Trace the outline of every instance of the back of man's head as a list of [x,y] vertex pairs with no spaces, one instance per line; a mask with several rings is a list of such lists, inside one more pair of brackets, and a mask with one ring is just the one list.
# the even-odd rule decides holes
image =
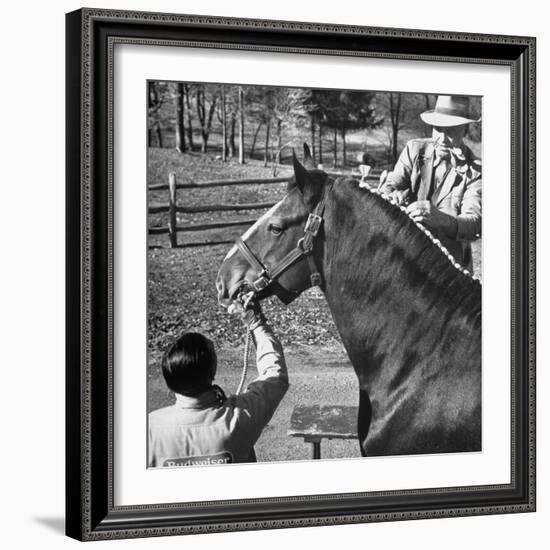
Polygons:
[[212,341],[199,333],[185,333],[176,340],[165,353],[162,360],[162,370],[167,386],[174,392],[185,395],[196,395],[208,389],[213,381],[216,372],[217,358],[214,346]]

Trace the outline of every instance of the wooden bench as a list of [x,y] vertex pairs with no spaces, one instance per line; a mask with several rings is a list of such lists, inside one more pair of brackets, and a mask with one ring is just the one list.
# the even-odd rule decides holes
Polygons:
[[358,408],[349,406],[323,405],[297,405],[293,410],[287,435],[294,437],[302,437],[306,443],[312,443],[312,459],[321,459],[321,445],[322,439],[357,439],[357,420]]

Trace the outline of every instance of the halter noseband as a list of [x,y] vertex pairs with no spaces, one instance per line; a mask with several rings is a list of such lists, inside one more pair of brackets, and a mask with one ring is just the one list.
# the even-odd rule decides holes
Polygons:
[[[320,201],[309,215],[304,228],[304,234],[298,241],[295,247],[289,252],[272,268],[264,265],[241,237],[236,239],[235,244],[238,249],[250,265],[257,273],[257,277],[253,282],[249,283],[255,292],[259,292],[265,289],[277,280],[278,277],[303,257],[307,257],[310,265],[310,280],[311,286],[321,286],[322,282],[322,278],[317,268],[312,254],[314,241],[319,232],[323,222],[323,215],[325,207],[325,201],[326,191],[324,191]],[[287,294],[292,291],[286,291]]]

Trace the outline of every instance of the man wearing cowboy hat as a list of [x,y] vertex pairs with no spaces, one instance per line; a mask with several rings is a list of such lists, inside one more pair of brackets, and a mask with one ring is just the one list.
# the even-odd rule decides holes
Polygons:
[[381,191],[391,196],[400,204],[406,204],[409,215],[416,221],[428,228],[442,243],[459,263],[471,271],[472,267],[472,256],[470,242],[481,236],[481,163],[463,142],[469,123],[476,122],[469,114],[469,98],[462,96],[438,96],[435,108],[420,114],[423,121],[432,127],[432,137],[427,139],[416,139],[409,141],[400,156],[393,170],[381,186]]

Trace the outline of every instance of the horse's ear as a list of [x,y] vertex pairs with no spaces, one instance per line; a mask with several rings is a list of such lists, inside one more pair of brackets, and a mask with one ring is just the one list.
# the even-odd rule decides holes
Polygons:
[[293,164],[295,176],[295,184],[299,189],[303,196],[306,205],[311,206],[314,202],[315,198],[318,194],[318,189],[319,185],[305,167],[300,162],[297,158],[294,149],[293,152]]
[[310,149],[306,142],[303,143],[304,159],[304,166],[309,169],[314,169],[316,168],[314,160],[311,154],[311,153]]

